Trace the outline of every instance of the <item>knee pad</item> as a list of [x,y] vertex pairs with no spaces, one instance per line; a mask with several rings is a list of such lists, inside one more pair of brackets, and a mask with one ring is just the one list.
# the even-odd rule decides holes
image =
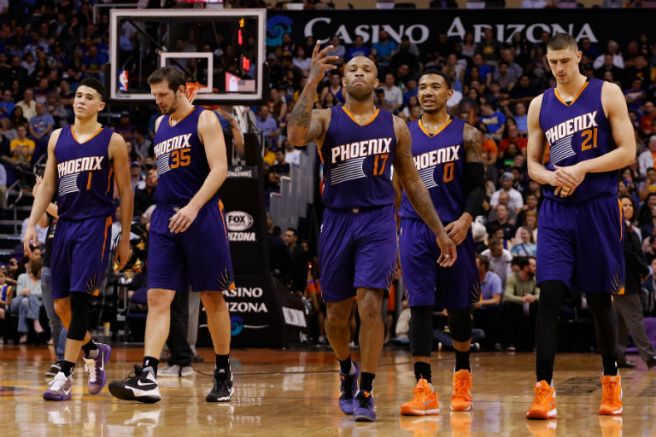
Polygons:
[[455,310],[448,309],[448,323],[451,337],[454,341],[463,342],[470,340],[472,335],[473,323],[471,315],[471,311],[468,307],[467,309]]
[[409,332],[410,336],[411,352],[413,356],[421,356],[425,357],[430,356],[434,340],[432,318],[432,307],[428,306],[411,307],[411,316],[409,326],[410,330]]
[[83,340],[88,330],[89,320],[90,298],[89,294],[85,293],[72,292],[70,295],[71,319],[67,334],[67,338],[72,340],[79,341]]

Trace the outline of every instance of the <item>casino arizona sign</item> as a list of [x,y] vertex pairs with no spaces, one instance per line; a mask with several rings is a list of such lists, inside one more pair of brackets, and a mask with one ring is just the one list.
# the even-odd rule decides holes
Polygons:
[[[365,43],[378,43],[381,30],[388,32],[392,40],[399,43],[402,37],[407,36],[414,44],[421,44],[430,41],[432,32],[434,37],[446,29],[447,36],[464,38],[466,31],[473,31],[475,42],[481,42],[484,29],[491,28],[495,30],[498,42],[510,42],[515,34],[522,33],[530,43],[539,43],[543,31],[552,34],[563,32],[573,34],[577,40],[588,38],[594,43],[599,41],[589,22],[571,23],[546,23],[534,22],[490,24],[486,23],[472,23],[471,17],[465,21],[457,14],[445,28],[445,17],[441,18],[432,14],[425,24],[419,23],[407,24],[403,22],[406,17],[402,14],[396,18],[397,23],[385,24],[357,24],[362,22],[351,22],[343,16],[338,19],[327,16],[320,16],[309,19],[304,25],[304,37],[313,36],[325,44],[332,35],[339,36],[345,44],[352,44],[356,36],[361,36]],[[371,21],[377,19],[374,14]]]

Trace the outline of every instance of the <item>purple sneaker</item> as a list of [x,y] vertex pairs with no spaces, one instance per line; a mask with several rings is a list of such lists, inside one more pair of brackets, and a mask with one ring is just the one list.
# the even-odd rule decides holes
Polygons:
[[353,415],[354,396],[357,391],[357,383],[360,372],[358,365],[353,361],[353,365],[355,368],[355,373],[352,375],[345,375],[340,372],[340,378],[341,382],[340,389],[340,394],[338,399],[340,408],[345,415]]
[[109,345],[98,343],[98,354],[96,358],[84,358],[85,368],[89,375],[88,388],[89,393],[94,395],[100,392],[106,384],[106,370],[105,368],[110,359],[112,349]]
[[374,401],[372,392],[362,391],[364,390],[358,390],[358,391],[354,398],[353,403],[353,414],[356,421],[361,421],[374,422],[376,419],[376,414],[374,408]]
[[71,400],[72,384],[72,375],[67,378],[63,372],[58,372],[50,383],[48,390],[44,392],[43,399],[49,401],[64,401]]

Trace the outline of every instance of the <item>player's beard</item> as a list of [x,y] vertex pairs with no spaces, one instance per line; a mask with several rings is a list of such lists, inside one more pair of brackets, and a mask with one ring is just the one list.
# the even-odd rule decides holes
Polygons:
[[370,100],[373,96],[373,88],[365,87],[360,86],[360,87],[351,86],[347,86],[347,92],[352,99],[359,101]]
[[170,115],[174,113],[177,109],[178,105],[178,99],[177,95],[176,95],[171,105],[168,110],[169,111],[162,111],[164,115]]

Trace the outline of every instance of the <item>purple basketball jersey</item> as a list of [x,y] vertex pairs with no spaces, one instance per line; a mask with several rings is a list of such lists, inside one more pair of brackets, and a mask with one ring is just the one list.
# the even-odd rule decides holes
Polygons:
[[[549,170],[555,170],[555,166],[569,166],[604,155],[616,148],[612,135],[611,128],[604,111],[601,100],[603,81],[591,78],[578,97],[568,104],[561,99],[555,87],[544,92],[539,119],[540,126],[546,137],[548,148],[545,154],[545,167]],[[543,187],[545,197],[559,201],[574,204],[603,195],[616,195],[618,183],[618,171],[602,173],[588,173],[573,195],[563,198],[554,195],[554,187],[547,185]]]
[[395,152],[396,140],[392,114],[385,110],[379,109],[370,122],[364,125],[357,124],[343,106],[332,107],[329,127],[320,150],[324,166],[324,182],[323,201],[326,206],[337,209],[366,208],[390,205],[394,203],[394,190],[391,179],[391,166]]
[[[465,194],[463,188],[465,156],[463,132],[465,124],[462,120],[452,118],[438,134],[430,135],[424,130],[421,120],[412,122],[409,126],[412,142],[412,154],[416,167],[421,178],[428,190],[434,205],[441,219],[446,223],[457,220],[464,212]],[[407,218],[420,219],[404,191],[400,211],[400,217]]]
[[[198,120],[204,109],[196,106],[189,114],[174,126],[170,126],[170,116],[166,115],[162,118],[154,138],[154,151],[158,172],[158,184],[155,196],[157,205],[180,206],[185,206],[198,191],[207,177],[210,171],[204,147],[198,134]],[[211,200],[207,203],[217,203],[219,193],[215,194],[216,200]]]
[[114,210],[113,195],[113,170],[108,151],[113,130],[108,128],[102,128],[95,136],[83,143],[78,142],[70,126],[66,126],[61,131],[54,150],[57,165],[58,203],[60,220],[81,220],[89,218],[112,215]]

